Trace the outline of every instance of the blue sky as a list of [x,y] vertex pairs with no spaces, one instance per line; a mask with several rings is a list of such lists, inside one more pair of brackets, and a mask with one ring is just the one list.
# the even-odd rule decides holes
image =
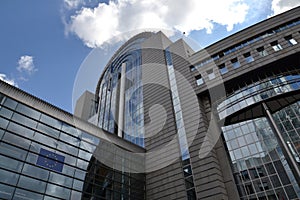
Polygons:
[[[265,19],[270,16],[299,5],[298,0],[223,0],[219,8],[212,9],[216,4],[214,0],[209,1],[189,0],[179,0],[172,4],[170,0],[158,0],[150,4],[145,0],[116,0],[112,2],[73,0],[47,0],[41,1],[25,0],[0,0],[0,25],[1,29],[0,46],[0,79],[16,85],[21,89],[65,110],[72,113],[73,87],[78,71],[83,70],[82,66],[91,68],[93,73],[86,74],[86,83],[76,93],[81,93],[84,89],[95,90],[97,80],[106,61],[115,48],[128,38],[134,30],[142,30],[146,28],[165,29],[170,30],[169,35],[185,31],[189,37],[199,43],[202,47],[206,46],[246,27]],[[88,57],[93,57],[97,46],[103,57],[99,58],[99,62],[91,64],[83,61]]]

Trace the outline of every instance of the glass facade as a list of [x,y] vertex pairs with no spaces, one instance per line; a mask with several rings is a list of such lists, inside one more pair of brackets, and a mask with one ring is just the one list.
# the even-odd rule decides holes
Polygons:
[[292,91],[298,90],[300,87],[300,72],[297,70],[291,71],[284,74],[268,78],[266,78],[248,85],[240,89],[235,91],[224,100],[218,105],[217,109],[219,113],[219,117],[222,119],[229,115],[238,111],[246,107],[255,103],[263,101],[265,99],[281,94]]
[[[202,61],[195,65],[194,70],[195,70],[206,65],[207,64],[215,61],[218,60],[224,56],[229,55],[241,49],[254,43],[262,40],[276,34],[288,29],[292,28],[300,24],[300,20],[298,19],[296,19],[280,26],[266,31],[262,33],[244,41],[229,48],[217,53],[209,58]],[[275,51],[282,49],[282,48],[279,43],[279,46],[281,47],[273,47]],[[293,46],[296,42],[297,43],[296,39],[295,41],[290,41],[292,44]],[[237,65],[233,67],[238,67],[238,65]],[[271,46],[273,46],[272,43]]]
[[[300,161],[299,157],[300,139],[300,101],[282,108],[271,116],[275,119],[275,124],[271,123],[267,116],[228,125],[222,127],[223,135],[227,150],[231,161],[232,169],[236,183],[241,199],[300,199],[300,191],[299,182],[291,164],[291,160],[296,162],[299,169]],[[224,118],[227,116],[255,103],[263,102],[266,99],[291,91],[299,90],[300,86],[300,80],[299,71],[290,71],[279,76],[265,78],[243,87],[235,91],[219,104],[218,109],[220,118]],[[279,134],[283,136],[285,145],[287,144],[289,153],[293,156],[291,158],[285,154],[280,138],[275,133],[277,126],[279,130]]]
[[[113,169],[113,164],[109,167],[101,162],[102,157],[96,154],[98,148],[105,148],[113,163],[120,165],[116,150],[112,152],[104,146],[109,143],[86,132],[80,130],[66,123],[35,110],[0,93],[0,198],[3,199],[105,199],[144,199],[144,175],[120,171]],[[124,163],[129,161],[123,156]],[[91,174],[93,178],[90,179]]]
[[[144,147],[144,120],[143,97],[142,75],[141,56],[141,42],[145,40],[145,38],[140,38],[126,45],[114,58],[110,63],[103,74],[100,84],[98,107],[98,126],[111,133],[117,134],[118,130],[118,119],[119,115],[123,115],[123,127],[119,127],[122,129],[123,133],[122,137],[126,140],[138,145]],[[121,85],[122,63],[125,68],[126,66],[125,94],[120,94]],[[121,95],[125,95],[125,101],[124,110],[119,110],[119,104]]]
[[258,118],[260,119],[251,120],[227,126],[222,128],[226,144],[231,161],[235,179],[241,199],[300,199],[300,189],[295,177],[293,174],[281,147],[266,118]]
[[297,102],[275,113],[274,116],[277,125],[278,125],[279,129],[283,136],[286,143],[287,143],[290,150],[293,155],[296,162],[300,164],[300,112],[300,102]]

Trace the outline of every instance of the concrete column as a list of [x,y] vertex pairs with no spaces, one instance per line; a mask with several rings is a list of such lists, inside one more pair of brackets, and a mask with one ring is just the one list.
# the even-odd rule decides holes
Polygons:
[[120,88],[119,108],[118,121],[118,136],[121,137],[122,137],[123,133],[122,135],[124,120],[124,113],[125,95],[125,89],[126,71],[126,63],[122,63],[121,70]]

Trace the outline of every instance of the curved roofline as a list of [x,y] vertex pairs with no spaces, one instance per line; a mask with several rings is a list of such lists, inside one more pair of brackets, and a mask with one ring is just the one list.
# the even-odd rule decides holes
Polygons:
[[141,38],[151,38],[149,37],[153,36],[154,32],[142,32],[132,37],[123,44],[113,55],[109,61],[106,65],[98,81],[95,93],[95,100],[97,104],[99,99],[98,93],[99,95],[100,85],[102,80],[105,72],[107,69],[112,63],[120,52],[127,46],[134,41]]

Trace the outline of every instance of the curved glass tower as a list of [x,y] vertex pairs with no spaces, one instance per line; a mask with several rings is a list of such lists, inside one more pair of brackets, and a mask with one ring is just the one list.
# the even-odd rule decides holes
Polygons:
[[99,97],[96,102],[98,121],[97,120],[98,126],[111,133],[117,134],[118,136],[138,145],[144,147],[144,126],[143,95],[141,57],[141,43],[146,39],[152,36],[152,33],[146,32],[138,35],[132,38],[119,49],[107,64],[103,73],[99,80],[96,91],[96,96]]

